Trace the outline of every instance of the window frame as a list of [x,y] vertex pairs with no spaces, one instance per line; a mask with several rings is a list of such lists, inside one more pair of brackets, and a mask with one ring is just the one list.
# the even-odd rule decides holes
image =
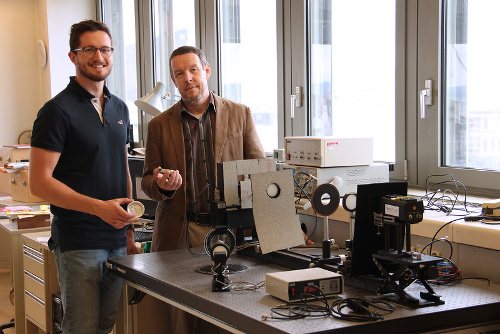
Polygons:
[[445,111],[444,99],[445,85],[444,79],[445,71],[445,26],[445,16],[446,0],[435,1],[419,1],[412,9],[416,12],[417,18],[415,23],[419,27],[410,27],[417,31],[417,42],[418,48],[416,56],[417,60],[415,76],[418,88],[413,93],[416,97],[420,90],[424,89],[425,80],[432,79],[435,86],[433,93],[436,97],[432,106],[428,106],[425,119],[419,118],[418,109],[418,100],[409,108],[408,113],[417,119],[416,138],[409,138],[408,145],[414,145],[418,147],[415,159],[417,163],[417,173],[411,173],[410,181],[424,187],[427,176],[434,175],[451,174],[466,186],[468,190],[475,194],[489,196],[498,196],[500,192],[500,181],[499,172],[493,171],[443,166],[444,117]]
[[[497,172],[446,167],[442,167],[441,131],[443,130],[443,79],[443,52],[442,45],[444,41],[442,30],[445,1],[423,0],[418,1],[396,0],[396,11],[396,162],[389,178],[396,180],[406,180],[412,185],[424,187],[427,176],[437,174],[451,174],[475,192],[496,196],[500,195],[500,179]],[[278,148],[284,148],[284,137],[289,136],[305,136],[311,133],[310,117],[309,80],[306,65],[310,58],[307,48],[311,36],[307,26],[310,21],[308,10],[311,0],[276,0],[277,9],[278,53],[278,63],[284,65],[278,68]],[[212,68],[212,75],[208,82],[210,89],[217,94],[221,91],[219,69],[218,0],[195,0],[196,40],[197,46],[204,50]],[[152,0],[135,0],[136,10],[136,18],[138,73],[138,96],[143,96],[152,90],[156,81],[154,77],[154,65]],[[433,105],[427,107],[427,118],[423,119],[419,117],[418,95],[427,79],[433,80]],[[295,107],[295,116],[291,119],[291,96],[297,86],[302,87],[302,107]],[[144,146],[147,128],[148,116],[142,113],[140,120],[139,146]],[[102,0],[96,0],[98,9],[102,9]],[[98,12],[98,17],[102,19],[102,14]]]
[[[307,62],[312,58],[307,46],[312,37],[309,28],[309,22],[311,22],[311,15],[308,10],[312,0],[295,1],[287,0],[285,4],[284,17],[285,41],[284,50],[291,50],[285,53],[285,78],[284,83],[287,93],[284,98],[285,104],[285,136],[307,136],[312,134],[310,109],[312,102],[310,98],[310,81],[308,71]],[[407,0],[396,0],[396,34],[395,38],[396,44],[396,98],[395,105],[396,115],[395,124],[396,142],[395,153],[396,161],[390,174],[390,179],[408,180],[407,163],[406,159],[407,153],[406,139],[407,119],[406,109],[408,84],[407,83],[407,72],[405,68],[407,53],[407,33],[406,24]],[[301,86],[303,95],[303,107],[295,108],[295,117],[292,124],[290,116],[291,111],[290,104],[290,95],[293,94],[295,86]],[[304,36],[303,40],[295,36]]]

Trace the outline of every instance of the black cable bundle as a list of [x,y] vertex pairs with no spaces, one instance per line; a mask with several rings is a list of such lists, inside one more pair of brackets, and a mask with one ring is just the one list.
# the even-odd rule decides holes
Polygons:
[[[470,213],[467,207],[473,205],[467,202],[467,188],[463,183],[455,179],[452,174],[444,174],[440,175],[429,175],[426,179],[426,194],[422,199],[428,200],[425,209],[440,211],[450,214],[454,210],[461,210]],[[459,200],[459,196],[463,189],[464,200],[463,202]]]
[[333,302],[331,309],[333,317],[344,320],[360,322],[383,320],[384,315],[392,313],[394,310],[394,306],[387,302],[380,301],[372,302],[367,299],[357,298],[343,298]]
[[[390,314],[394,311],[394,307],[390,303],[382,301],[371,301],[367,299],[357,298],[342,298],[334,301],[330,307],[328,300],[319,287],[313,285],[309,288],[316,288],[320,295],[307,293],[301,294],[301,298],[300,302],[277,306],[271,309],[272,313],[276,315],[269,316],[266,314],[262,316],[262,320],[274,319],[275,320],[292,320],[306,318],[315,318],[331,316],[337,319],[360,322],[382,320],[386,314]],[[313,304],[310,302],[320,302],[320,305]]]
[[[272,313],[277,315],[275,316],[262,315],[263,320],[271,319],[286,320],[292,320],[304,318],[316,318],[330,316],[330,309],[326,297],[318,286],[313,285],[308,288],[316,288],[320,295],[315,295],[308,293],[304,293],[300,295],[300,302],[277,306],[271,309]],[[321,302],[321,305],[311,304],[308,300],[310,299]]]

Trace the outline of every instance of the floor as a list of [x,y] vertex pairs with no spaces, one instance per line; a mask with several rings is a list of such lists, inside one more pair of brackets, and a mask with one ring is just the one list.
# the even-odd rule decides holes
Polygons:
[[[11,273],[10,269],[0,269],[0,325],[4,324],[8,322],[14,318],[14,306],[10,302],[9,297],[9,293],[11,286],[12,279],[11,278]],[[15,333],[15,328],[9,328],[4,330],[4,334],[11,334]]]

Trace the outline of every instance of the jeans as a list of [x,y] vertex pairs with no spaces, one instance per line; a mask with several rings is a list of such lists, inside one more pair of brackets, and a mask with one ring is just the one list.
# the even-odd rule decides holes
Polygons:
[[127,255],[126,247],[110,250],[73,250],[62,252],[57,246],[54,250],[63,306],[63,316],[62,329],[65,334],[108,334],[113,328],[116,317],[118,304],[122,289],[122,279],[107,270],[107,258]]

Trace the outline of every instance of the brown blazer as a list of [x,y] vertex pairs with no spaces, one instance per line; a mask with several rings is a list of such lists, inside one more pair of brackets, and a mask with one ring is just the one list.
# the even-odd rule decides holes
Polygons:
[[[144,171],[141,185],[144,192],[152,199],[158,202],[156,213],[153,236],[152,251],[159,251],[175,249],[179,248],[184,242],[181,237],[186,214],[186,191],[184,183],[170,198],[160,192],[153,178],[153,170],[158,167],[179,170],[183,180],[186,180],[186,169],[184,140],[180,112],[180,101],[173,106],[151,120],[148,125]],[[249,159],[265,158],[265,154],[256,130],[250,109],[243,105],[214,95],[216,114],[214,148],[215,163],[226,161]]]

